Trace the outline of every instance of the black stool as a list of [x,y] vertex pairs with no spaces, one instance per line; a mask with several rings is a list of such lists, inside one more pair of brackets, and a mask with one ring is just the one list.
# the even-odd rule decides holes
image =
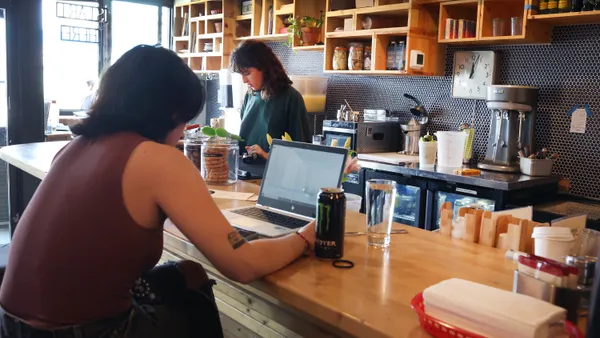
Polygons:
[[9,252],[10,244],[2,244],[4,245],[0,245],[0,283],[1,285],[4,275],[5,271],[8,261],[8,256]]

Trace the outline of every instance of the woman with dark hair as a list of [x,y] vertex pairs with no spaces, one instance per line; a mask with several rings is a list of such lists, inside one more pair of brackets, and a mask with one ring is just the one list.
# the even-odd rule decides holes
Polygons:
[[162,253],[164,220],[168,217],[220,272],[232,280],[247,283],[282,268],[309,250],[314,242],[314,223],[309,224],[297,233],[276,239],[258,240],[249,243],[230,225],[214,202],[197,169],[175,146],[181,136],[185,123],[196,117],[204,102],[202,83],[176,54],[166,49],[139,45],[123,55],[104,75],[88,118],[72,130],[78,136],[60,151],[21,218],[12,241],[7,268],[0,290],[0,337],[145,337],[218,337],[222,335],[210,281],[200,265],[187,261],[155,267]]
[[231,67],[233,71],[242,75],[244,82],[251,88],[245,99],[241,111],[242,122],[240,131],[240,135],[245,141],[244,145],[249,154],[255,153],[264,158],[268,157],[269,146],[266,134],[278,139],[287,132],[294,141],[310,142],[310,135],[308,117],[303,99],[300,93],[291,86],[292,82],[287,75],[281,63],[270,48],[262,42],[254,40],[246,40],[231,55]]

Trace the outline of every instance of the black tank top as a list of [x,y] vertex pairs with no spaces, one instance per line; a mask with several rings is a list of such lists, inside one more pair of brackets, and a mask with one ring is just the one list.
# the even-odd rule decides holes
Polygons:
[[0,291],[0,305],[9,313],[35,326],[42,328],[55,328],[86,323],[121,314],[131,306],[130,289],[134,281],[158,262],[162,251],[162,229],[152,231],[144,229],[133,220],[124,204],[122,185],[124,169],[134,149],[146,139],[134,133],[120,133],[95,140],[79,137],[68,144],[56,157],[50,170],[38,188],[18,224],[12,241],[6,273]]

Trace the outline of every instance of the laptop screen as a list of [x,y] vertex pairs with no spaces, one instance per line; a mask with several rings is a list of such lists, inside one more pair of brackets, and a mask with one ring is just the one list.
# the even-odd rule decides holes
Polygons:
[[273,140],[273,144],[270,151],[258,201],[259,205],[265,206],[313,218],[315,217],[317,196],[321,188],[336,187],[340,185],[348,150],[341,148],[336,148],[310,144],[277,140]]

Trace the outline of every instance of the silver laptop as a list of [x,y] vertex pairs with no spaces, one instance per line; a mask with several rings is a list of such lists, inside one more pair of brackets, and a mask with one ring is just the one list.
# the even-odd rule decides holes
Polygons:
[[239,228],[255,232],[263,236],[272,237],[280,236],[293,232],[305,225],[316,217],[316,208],[317,196],[321,188],[328,187],[335,187],[340,186],[347,155],[347,149],[296,142],[273,140],[265,170],[256,207],[247,207],[223,210],[223,213],[231,224]]

